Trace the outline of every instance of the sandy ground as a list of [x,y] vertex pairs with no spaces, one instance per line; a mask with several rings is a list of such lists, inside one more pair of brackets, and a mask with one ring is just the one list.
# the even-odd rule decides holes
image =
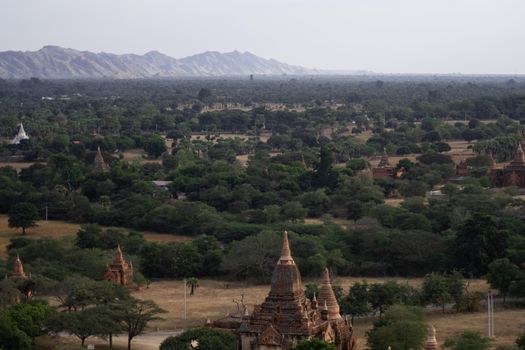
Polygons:
[[[269,285],[256,286],[240,283],[229,283],[213,280],[199,280],[199,287],[193,296],[187,295],[186,319],[184,315],[184,286],[182,280],[175,281],[162,281],[151,283],[150,288],[134,293],[136,297],[155,300],[161,307],[168,311],[164,316],[164,320],[152,323],[147,334],[137,337],[134,343],[134,349],[147,350],[158,349],[159,344],[167,337],[178,333],[187,328],[203,325],[207,318],[215,320],[224,316],[229,312],[234,312],[238,309],[232,299],[239,300],[243,294],[246,303],[251,312],[254,304],[262,302],[269,291]],[[445,339],[460,331],[469,329],[485,333],[487,320],[484,312],[466,314],[442,313],[437,311],[426,316],[426,321],[436,327],[438,341],[442,344]],[[517,336],[525,331],[525,310],[507,310],[497,307],[495,314],[495,323],[496,337],[493,345],[511,345]],[[373,319],[357,319],[354,326],[355,332],[358,338],[358,350],[366,350],[366,333],[372,326]],[[470,290],[484,292],[488,291],[488,286],[484,280],[471,280],[470,285]],[[335,279],[333,283],[342,286],[346,291],[351,284],[362,279],[343,277]],[[388,280],[393,280],[415,286],[420,286],[422,279],[393,278]],[[116,349],[122,349],[126,342],[125,337],[115,338]],[[368,283],[381,283],[388,279],[379,278],[367,278]],[[103,340],[91,339],[87,343],[105,344]],[[60,341],[77,343],[75,338],[67,338]],[[321,281],[316,279],[303,281],[305,283]]]
[[[80,228],[79,224],[51,220],[47,221],[42,220],[37,222],[37,227],[27,229],[25,237],[33,239],[44,237],[60,238],[63,237],[74,237]],[[8,217],[5,215],[0,215],[0,258],[5,256],[6,252],[5,249],[11,238],[21,236],[21,230],[8,227]],[[161,242],[184,242],[191,241],[190,237],[158,233],[147,231],[142,232],[146,240]]]
[[[32,162],[0,162],[0,168],[3,167],[11,167],[17,170],[17,172],[19,172],[23,169],[28,168],[34,164],[36,163]],[[44,164],[46,163],[41,163]]]
[[[168,311],[164,316],[164,320],[153,323],[151,327],[163,330],[172,330],[203,325],[208,318],[212,320],[225,316],[230,312],[236,312],[237,308],[233,300],[238,300],[244,295],[245,304],[252,310],[254,304],[262,303],[269,290],[269,285],[254,285],[237,282],[229,282],[214,280],[201,280],[194,296],[187,294],[186,319],[184,309],[184,285],[182,280],[171,280],[154,282],[148,288],[134,293],[137,298],[153,300],[157,302],[160,307]],[[340,285],[346,292],[353,283],[366,279],[370,283],[382,283],[388,280],[394,280],[400,283],[418,287],[422,284],[422,278],[371,278],[349,277],[338,277],[333,280],[333,285]],[[469,284],[469,291],[487,292],[489,288],[485,280],[472,280]],[[320,279],[306,279],[303,283],[315,282],[320,283]]]

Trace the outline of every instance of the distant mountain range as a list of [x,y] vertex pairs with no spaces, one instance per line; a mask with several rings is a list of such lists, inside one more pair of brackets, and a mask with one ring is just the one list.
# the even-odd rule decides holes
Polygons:
[[265,59],[248,52],[243,53],[236,51],[225,53],[210,51],[180,59],[176,59],[156,51],[151,51],[143,55],[129,54],[94,53],[55,46],[46,46],[37,51],[10,51],[0,52],[0,78],[9,79],[20,79],[33,77],[55,79],[92,78],[137,78],[211,76],[270,75],[294,75],[331,74],[327,71],[321,71],[283,63],[273,59]]

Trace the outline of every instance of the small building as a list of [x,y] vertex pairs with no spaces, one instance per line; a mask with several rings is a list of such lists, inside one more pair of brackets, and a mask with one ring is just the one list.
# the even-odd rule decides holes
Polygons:
[[372,168],[372,173],[373,179],[378,179],[390,177],[396,179],[402,178],[405,174],[405,169],[406,168],[402,167],[396,170],[396,167],[391,165],[389,161],[388,155],[384,152],[380,160],[380,161],[376,167]]
[[465,160],[462,160],[456,167],[456,175],[459,177],[463,177],[468,175],[470,171],[470,168]]
[[22,123],[20,123],[18,134],[14,137],[10,143],[14,145],[16,145],[20,144],[22,140],[28,140],[29,138],[29,137],[25,131]]
[[516,186],[521,188],[525,187],[525,156],[521,142],[516,152],[514,159],[507,165],[503,168],[493,168],[490,174],[492,185],[495,187]]
[[104,279],[112,282],[116,284],[120,284],[130,288],[133,284],[133,266],[131,262],[129,263],[125,261],[122,251],[119,244],[115,252],[114,261],[110,264],[107,265],[107,269],[105,274]]

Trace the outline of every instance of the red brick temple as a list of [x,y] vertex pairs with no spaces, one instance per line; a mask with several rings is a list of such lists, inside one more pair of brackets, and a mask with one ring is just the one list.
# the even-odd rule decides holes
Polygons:
[[121,284],[127,287],[133,286],[133,268],[132,264],[125,261],[120,245],[116,248],[114,260],[112,263],[107,266],[106,272],[103,278],[116,284]]
[[490,173],[492,185],[495,187],[516,186],[521,188],[525,187],[525,156],[522,143],[520,143],[516,152],[515,158],[507,165],[503,168],[493,168]]
[[378,179],[388,177],[393,177],[395,172],[395,167],[391,166],[390,161],[389,163],[388,155],[384,152],[377,166],[373,168],[372,169],[372,174],[374,179]]
[[311,301],[305,297],[299,270],[292,257],[289,245],[287,233],[285,231],[282,247],[282,251],[272,276],[270,292],[262,304],[254,306],[253,314],[249,316],[247,309],[240,321],[240,326],[237,331],[240,341],[239,350],[282,350],[293,349],[299,341],[314,338],[318,338],[335,345],[338,350],[356,350],[356,343],[352,326],[348,320],[340,315],[339,307],[331,286],[328,271],[324,272],[322,284],[318,298]]

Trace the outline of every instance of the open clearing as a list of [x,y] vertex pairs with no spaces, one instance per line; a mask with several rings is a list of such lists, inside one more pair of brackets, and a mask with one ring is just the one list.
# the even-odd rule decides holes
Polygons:
[[[270,289],[268,285],[252,285],[241,283],[228,283],[223,281],[209,280],[201,280],[194,296],[187,295],[187,320],[184,319],[184,286],[182,280],[153,282],[148,289],[133,293],[136,297],[144,299],[152,299],[168,312],[164,316],[164,320],[152,323],[148,334],[137,338],[134,342],[135,349],[148,350],[158,349],[159,344],[169,335],[176,334],[186,328],[204,325],[207,318],[213,320],[223,317],[229,312],[234,313],[238,309],[232,300],[239,300],[244,293],[245,302],[251,312],[254,304],[262,302]],[[426,316],[427,322],[436,326],[438,341],[442,344],[445,339],[463,330],[473,330],[486,333],[486,314],[482,311],[476,313],[460,314],[435,312]],[[495,314],[495,328],[497,337],[494,341],[494,347],[502,345],[511,345],[517,336],[525,331],[525,310],[507,310],[497,307]],[[367,319],[356,319],[354,327],[358,340],[358,350],[366,350],[366,333],[372,326],[373,320]],[[401,283],[417,286],[421,285],[421,279],[385,278],[367,278],[368,283],[379,283],[388,280],[396,280]],[[485,281],[479,280],[471,280],[469,290],[474,291],[486,292],[489,288]],[[334,284],[341,285],[346,290],[353,283],[363,278],[335,278]],[[121,349],[125,342],[123,338],[115,339],[116,349]],[[78,344],[77,340],[68,338],[60,341],[74,344]],[[308,280],[303,283],[313,282],[315,280]],[[103,341],[96,341],[97,344],[103,344]],[[50,349],[48,346],[41,349]]]
[[[0,164],[0,168],[5,167],[10,167],[14,168],[17,172],[19,172],[23,169],[24,169],[28,168],[34,164],[36,163],[34,162],[1,162]],[[46,163],[42,163],[40,164],[44,164]]]
[[[80,228],[81,225],[62,221],[55,221],[53,220],[47,221],[42,220],[37,222],[37,227],[27,229],[25,237],[32,239],[44,237],[50,237],[55,239],[63,237],[74,237]],[[5,257],[6,253],[6,247],[12,237],[22,237],[21,230],[8,227],[8,217],[5,215],[0,215],[0,257]],[[190,237],[167,234],[156,233],[154,232],[146,231],[141,233],[143,233],[146,240],[161,242],[186,242],[191,240]]]

